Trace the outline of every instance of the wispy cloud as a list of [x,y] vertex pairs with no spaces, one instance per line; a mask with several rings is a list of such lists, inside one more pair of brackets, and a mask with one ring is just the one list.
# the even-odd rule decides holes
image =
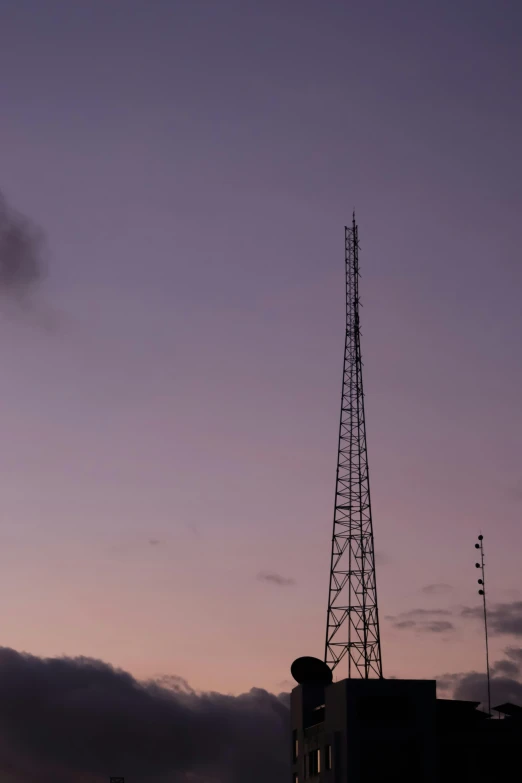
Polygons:
[[449,621],[431,621],[433,622],[424,623],[422,628],[419,629],[426,632],[437,633],[442,633],[448,631],[452,631],[456,629],[453,623]]
[[393,621],[400,618],[404,619],[407,618],[419,618],[437,616],[451,616],[452,612],[448,609],[441,609],[443,608],[433,609],[417,608],[403,612],[395,616],[386,615],[385,619]]
[[451,610],[444,608],[429,609],[423,608],[417,608],[404,613],[402,613],[406,616],[418,617],[439,616],[451,616],[452,614]]
[[422,588],[422,592],[427,595],[438,595],[445,594],[449,592],[453,589],[451,585],[444,583],[437,583],[433,584],[429,584],[423,587]]
[[390,621],[395,629],[400,630],[411,630],[423,633],[434,633],[436,634],[452,631],[456,628],[450,620],[442,620],[437,618],[444,617],[452,617],[452,611],[445,609],[432,609],[418,608],[407,611],[395,616],[386,616],[386,619]]
[[277,573],[268,571],[266,572],[260,572],[257,576],[258,580],[274,584],[281,587],[286,587],[295,585],[295,580],[293,578],[285,577]]

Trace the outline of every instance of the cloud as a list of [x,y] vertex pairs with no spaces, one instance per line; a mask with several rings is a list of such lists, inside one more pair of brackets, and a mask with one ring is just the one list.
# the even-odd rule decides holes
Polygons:
[[136,783],[240,783],[246,780],[256,783],[284,783],[289,777],[287,738],[289,727],[288,699],[257,688],[239,696],[195,692],[183,679],[172,677],[143,682],[98,660],[81,657],[44,659],[0,647],[0,779],[6,783],[71,783],[98,783],[112,775],[128,775]]
[[452,674],[447,673],[436,678],[437,694],[441,692],[445,693],[454,689],[458,683],[459,679],[461,675],[456,674]]
[[493,664],[491,671],[515,676],[522,672],[522,648],[518,647],[508,647],[504,649],[504,654],[506,658],[500,660]]
[[42,255],[43,239],[43,233],[24,216],[12,209],[0,192],[0,295],[19,297],[25,294],[41,280],[43,273]]
[[[457,699],[478,701],[485,706],[487,705],[487,677],[485,673],[473,672],[469,672],[458,677],[453,692],[453,698]],[[490,683],[492,708],[506,702],[511,702],[517,704],[522,704],[522,683],[513,678],[505,676],[492,676]]]
[[414,616],[418,617],[427,616],[451,616],[452,612],[450,610],[441,608],[437,609],[429,609],[417,608],[419,609],[414,609],[407,612],[403,613],[403,616]]
[[291,586],[295,584],[295,580],[293,578],[289,578],[285,577],[273,572],[262,572],[257,575],[258,580],[268,582],[282,587]]
[[0,192],[0,303],[4,316],[22,316],[35,326],[48,332],[55,331],[61,320],[55,310],[35,295],[45,275],[46,270],[44,257],[46,253],[44,232],[25,216],[12,208]]
[[422,588],[422,592],[428,595],[438,595],[443,594],[449,592],[453,589],[451,585],[444,583],[436,583],[427,585]]
[[448,618],[452,614],[450,610],[444,609],[429,609],[419,608],[404,612],[396,616],[386,616],[386,619],[392,622],[393,627],[398,630],[413,630],[423,633],[441,633],[454,630],[454,624],[449,620],[440,620],[435,618],[443,616]]
[[522,666],[522,648],[508,647],[503,651],[510,659],[518,663]]
[[454,626],[452,622],[448,621],[426,621],[420,622],[413,620],[399,620],[394,623],[393,627],[399,630],[403,630],[407,629],[416,630],[421,632],[438,633],[454,630]]
[[[508,647],[503,651],[506,658],[494,663],[491,667],[491,692],[492,708],[508,701],[522,706],[522,684],[521,680],[522,660],[522,648]],[[446,674],[437,678],[437,690],[444,692],[449,692],[453,698],[480,702],[483,706],[487,706],[487,677],[485,672],[473,672]]]
[[[514,601],[510,603],[499,603],[488,609],[488,624],[491,630],[497,633],[504,634],[510,634],[516,636],[522,636],[522,601]],[[483,608],[478,606],[476,607],[462,609],[462,617],[483,620]]]
[[434,621],[423,624],[425,625],[420,629],[426,632],[436,633],[440,633],[454,630],[455,628],[454,624],[449,621]]
[[516,662],[509,660],[500,660],[491,667],[491,671],[495,674],[499,674],[503,675],[514,676],[518,674],[520,670],[519,666]]
[[148,540],[149,545],[154,546],[156,546],[160,544],[162,542],[158,539],[152,538]]
[[464,607],[461,612],[462,616],[467,619],[479,619],[483,620],[484,615],[482,607]]

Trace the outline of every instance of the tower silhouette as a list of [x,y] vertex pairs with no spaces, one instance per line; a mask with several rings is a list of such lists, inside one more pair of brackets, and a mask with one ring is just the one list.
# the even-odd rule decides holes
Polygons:
[[345,227],[346,319],[346,329],[335,499],[325,653],[325,661],[332,670],[348,655],[348,677],[382,678],[382,666],[378,614],[373,533],[365,421],[360,339],[359,304],[359,249],[358,230],[354,213],[351,227]]

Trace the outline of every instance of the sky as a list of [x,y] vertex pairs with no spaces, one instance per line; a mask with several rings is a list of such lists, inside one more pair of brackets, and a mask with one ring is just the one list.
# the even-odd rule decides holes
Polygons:
[[314,2],[310,0],[78,0],[0,0],[0,189],[8,201],[45,231],[47,277],[24,308],[4,297],[0,302],[0,433],[0,586],[1,646],[38,657],[87,656],[121,668],[139,679],[180,676],[195,689],[237,695],[255,686],[276,693],[291,688],[289,666],[301,654],[323,657],[344,337],[344,226],[356,209],[360,239],[362,344],[384,675],[423,678],[484,669],[474,542],[483,532],[492,620],[492,660],[522,637],[522,525],[521,291],[522,113],[520,102],[522,8],[516,0],[375,0]]

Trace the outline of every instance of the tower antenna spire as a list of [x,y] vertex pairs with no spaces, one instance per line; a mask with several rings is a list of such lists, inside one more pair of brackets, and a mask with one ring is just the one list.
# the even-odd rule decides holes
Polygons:
[[482,596],[483,600],[484,628],[485,632],[486,667],[487,677],[488,709],[488,713],[491,714],[491,700],[490,677],[489,651],[487,618],[486,595],[485,572],[485,564],[483,540],[483,536],[481,533],[478,537],[478,543],[475,544],[475,548],[480,550],[480,562],[475,563],[476,568],[481,569],[481,577],[478,581],[478,583],[481,587],[478,592]]
[[346,655],[348,659],[348,677],[382,678],[382,666],[378,614],[372,514],[371,510],[360,340],[359,305],[359,249],[358,230],[354,211],[351,229],[345,226],[346,327],[336,483],[325,651],[325,661],[333,670]]

